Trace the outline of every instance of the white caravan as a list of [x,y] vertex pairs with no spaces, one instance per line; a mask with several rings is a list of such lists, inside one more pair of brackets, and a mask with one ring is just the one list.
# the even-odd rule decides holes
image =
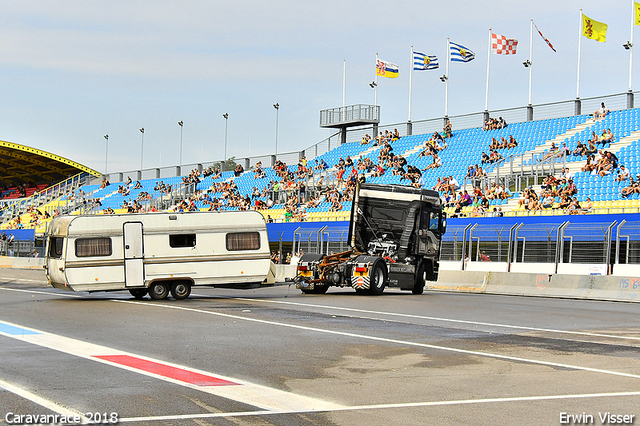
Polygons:
[[241,212],[202,212],[170,213],[166,212],[135,214],[63,216],[54,218],[48,227],[45,266],[46,274],[51,286],[72,291],[107,291],[128,290],[135,298],[142,298],[148,293],[152,299],[165,299],[169,293],[176,299],[188,298],[193,285],[203,285],[238,288],[252,288],[264,285],[273,285],[275,281],[275,267],[271,261],[265,219],[257,211]]

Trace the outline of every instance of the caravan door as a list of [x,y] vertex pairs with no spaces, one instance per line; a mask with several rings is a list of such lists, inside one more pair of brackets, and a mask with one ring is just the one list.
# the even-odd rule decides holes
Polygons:
[[139,287],[144,286],[144,266],[143,262],[144,258],[143,239],[143,226],[141,222],[125,222],[123,229],[124,255],[125,273],[125,283],[126,287]]

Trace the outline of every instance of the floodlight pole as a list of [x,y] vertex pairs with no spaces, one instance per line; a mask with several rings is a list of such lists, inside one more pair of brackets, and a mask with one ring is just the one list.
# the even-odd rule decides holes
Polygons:
[[177,123],[180,127],[180,148],[179,161],[180,171],[183,163],[183,122],[182,120]]
[[228,160],[227,159],[227,137],[228,117],[229,117],[228,113],[224,113],[223,116],[223,117],[225,120],[225,128],[224,147],[224,161]]
[[104,173],[106,176],[107,172],[107,164],[108,156],[108,143],[109,135],[107,134],[104,135],[105,141],[105,171]]
[[141,147],[140,172],[142,175],[143,163],[143,155],[144,137],[144,127],[143,127],[138,130],[141,132]]

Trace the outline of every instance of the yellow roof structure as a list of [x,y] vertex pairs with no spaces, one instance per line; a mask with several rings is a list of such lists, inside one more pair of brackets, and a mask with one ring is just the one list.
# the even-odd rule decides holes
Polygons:
[[90,168],[60,156],[34,148],[10,142],[0,141],[0,183],[9,186],[15,186],[22,183],[37,184],[57,182],[82,172],[88,173],[95,176],[100,176],[100,173]]

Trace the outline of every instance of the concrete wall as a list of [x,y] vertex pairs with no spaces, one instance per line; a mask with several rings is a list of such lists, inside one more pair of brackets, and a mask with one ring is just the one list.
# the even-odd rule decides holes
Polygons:
[[30,269],[43,269],[44,259],[42,258],[16,257],[0,256],[0,268],[7,268]]
[[440,271],[438,282],[427,282],[426,289],[459,292],[501,294],[525,296],[557,297],[635,302],[640,302],[640,273],[635,277],[631,276],[579,275],[535,273],[517,273],[469,271]]

